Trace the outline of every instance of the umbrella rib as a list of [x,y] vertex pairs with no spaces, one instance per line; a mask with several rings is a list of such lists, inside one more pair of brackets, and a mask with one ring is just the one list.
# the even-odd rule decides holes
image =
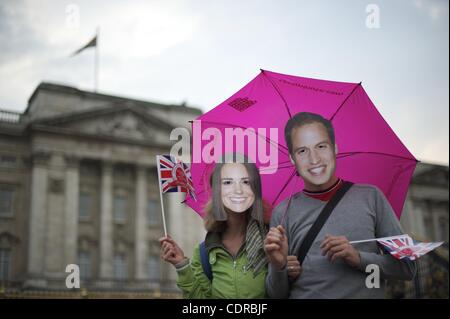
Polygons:
[[410,158],[402,156],[391,154],[379,152],[361,151],[357,151],[353,152],[343,152],[337,155],[337,158],[341,158],[355,155],[364,154],[370,154],[387,156],[392,157],[399,158],[412,161],[419,162],[421,162],[414,158]]
[[292,116],[289,108],[287,102],[279,90],[270,78],[265,72],[264,70],[261,70],[262,74],[267,78],[274,88],[275,90],[283,101],[285,105],[285,107],[288,113],[290,119]]
[[296,170],[294,169],[291,175],[283,186],[280,191],[272,202],[272,205],[274,205],[274,204],[278,199],[281,194],[286,188],[287,186],[295,175],[296,175]]
[[[264,137],[267,142],[281,149],[280,151],[284,153],[285,155],[289,155],[289,152],[285,153],[287,152],[284,152],[289,150],[284,146],[280,144],[277,142],[272,141],[271,139],[266,136]],[[247,129],[248,129],[248,127],[244,127],[239,125],[227,123],[219,123],[219,122],[200,120],[203,122],[209,124],[214,124],[218,125],[231,126],[236,128]],[[261,136],[255,129],[255,134],[261,137]]]
[[361,84],[363,82],[359,82],[352,90],[346,98],[341,104],[332,116],[331,116],[330,120],[331,122],[343,106],[347,101],[349,98],[354,92]]

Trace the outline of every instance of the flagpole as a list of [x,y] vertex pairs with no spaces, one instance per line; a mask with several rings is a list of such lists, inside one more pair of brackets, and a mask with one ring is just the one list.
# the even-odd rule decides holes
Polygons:
[[159,165],[159,155],[156,155],[156,162],[158,170],[158,178],[160,195],[161,205],[162,219],[163,223],[164,233],[165,237],[167,237],[167,230],[166,226],[164,209],[162,193],[161,184],[160,163]]
[[379,239],[368,239],[366,240],[351,241],[348,243],[353,244],[367,242],[375,241]]
[[97,92],[98,90],[98,77],[99,59],[99,39],[100,27],[97,27],[96,30],[96,41],[95,52],[94,71],[94,92]]
[[395,235],[397,236],[392,236],[377,238],[362,240],[355,241],[351,241],[348,243],[353,244],[367,242],[375,241],[380,240],[394,239],[399,237],[403,237],[405,235]]

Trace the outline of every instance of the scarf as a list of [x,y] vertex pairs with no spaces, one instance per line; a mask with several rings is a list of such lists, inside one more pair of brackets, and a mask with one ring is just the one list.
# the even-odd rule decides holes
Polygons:
[[255,220],[251,219],[247,227],[246,238],[246,246],[245,248],[247,253],[248,263],[245,267],[245,269],[249,269],[253,268],[253,277],[256,277],[263,268],[267,265],[268,261],[265,254],[263,246],[263,241],[265,237],[266,231],[265,226],[261,225]]

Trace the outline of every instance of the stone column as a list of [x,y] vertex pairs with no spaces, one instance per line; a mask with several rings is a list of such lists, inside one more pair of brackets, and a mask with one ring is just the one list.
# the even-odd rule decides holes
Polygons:
[[112,169],[112,162],[105,161],[102,166],[101,189],[101,205],[100,228],[100,279],[111,279],[113,276],[113,218],[112,214],[113,204],[113,192]]
[[412,192],[408,192],[408,194],[404,206],[403,212],[400,221],[404,232],[413,235],[423,237],[425,236],[425,230],[423,217],[419,209],[415,204],[413,197]]
[[32,286],[40,286],[45,285],[44,276],[45,247],[46,231],[47,203],[48,161],[51,155],[47,153],[40,152],[33,154],[32,159],[31,194],[31,199],[29,223],[29,234],[28,257],[27,271],[28,273],[28,284]]
[[147,219],[146,215],[147,207],[147,174],[145,166],[138,165],[136,168],[136,200],[135,235],[135,279],[147,279],[148,277],[146,264],[148,253],[147,240],[146,236],[147,224]]
[[439,225],[440,221],[439,220],[439,216],[438,205],[437,207],[436,202],[434,199],[430,199],[428,203],[429,214],[431,215],[433,224],[433,228],[434,238],[430,238],[431,240],[436,241],[440,241],[441,239],[440,231],[441,229]]
[[46,225],[45,266],[45,274],[48,281],[51,280],[53,285],[59,283],[61,279],[65,277],[64,238],[65,198],[65,164],[64,157],[60,154],[54,153],[52,156],[50,163],[48,175],[48,183],[47,190],[48,196]]
[[78,224],[79,202],[79,159],[72,156],[66,156],[65,159],[66,163],[65,184],[65,205],[64,232],[64,254],[65,266],[77,263],[78,241]]

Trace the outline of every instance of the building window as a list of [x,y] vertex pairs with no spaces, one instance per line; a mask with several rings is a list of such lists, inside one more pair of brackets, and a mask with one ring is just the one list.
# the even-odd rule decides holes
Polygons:
[[92,205],[92,195],[86,192],[82,192],[80,193],[79,202],[79,219],[82,220],[88,220],[90,217],[90,213]]
[[101,173],[101,169],[99,165],[99,162],[95,161],[87,160],[82,160],[80,163],[80,178],[96,179],[100,177]]
[[78,255],[78,264],[80,268],[80,275],[81,279],[90,279],[91,277],[91,260],[90,253],[86,251],[80,251]]
[[12,188],[8,187],[4,187],[0,186],[0,217],[9,217],[13,215],[13,209],[14,191]]
[[113,264],[114,272],[114,278],[118,280],[124,280],[128,278],[128,276],[127,263],[125,254],[119,253],[114,255],[114,260]]
[[11,267],[11,251],[8,249],[0,249],[0,281],[5,281],[9,279],[9,275]]
[[124,223],[126,220],[127,202],[127,198],[124,196],[115,196],[114,201],[114,221],[118,223]]
[[149,278],[150,280],[159,281],[161,278],[160,260],[159,256],[154,255],[150,255],[148,261],[148,272]]
[[17,158],[16,156],[8,155],[1,155],[0,158],[0,166],[9,167],[13,167],[17,166]]
[[160,222],[160,214],[159,206],[157,201],[153,199],[149,199],[148,201],[147,208],[147,219],[148,225],[153,226],[158,226]]

